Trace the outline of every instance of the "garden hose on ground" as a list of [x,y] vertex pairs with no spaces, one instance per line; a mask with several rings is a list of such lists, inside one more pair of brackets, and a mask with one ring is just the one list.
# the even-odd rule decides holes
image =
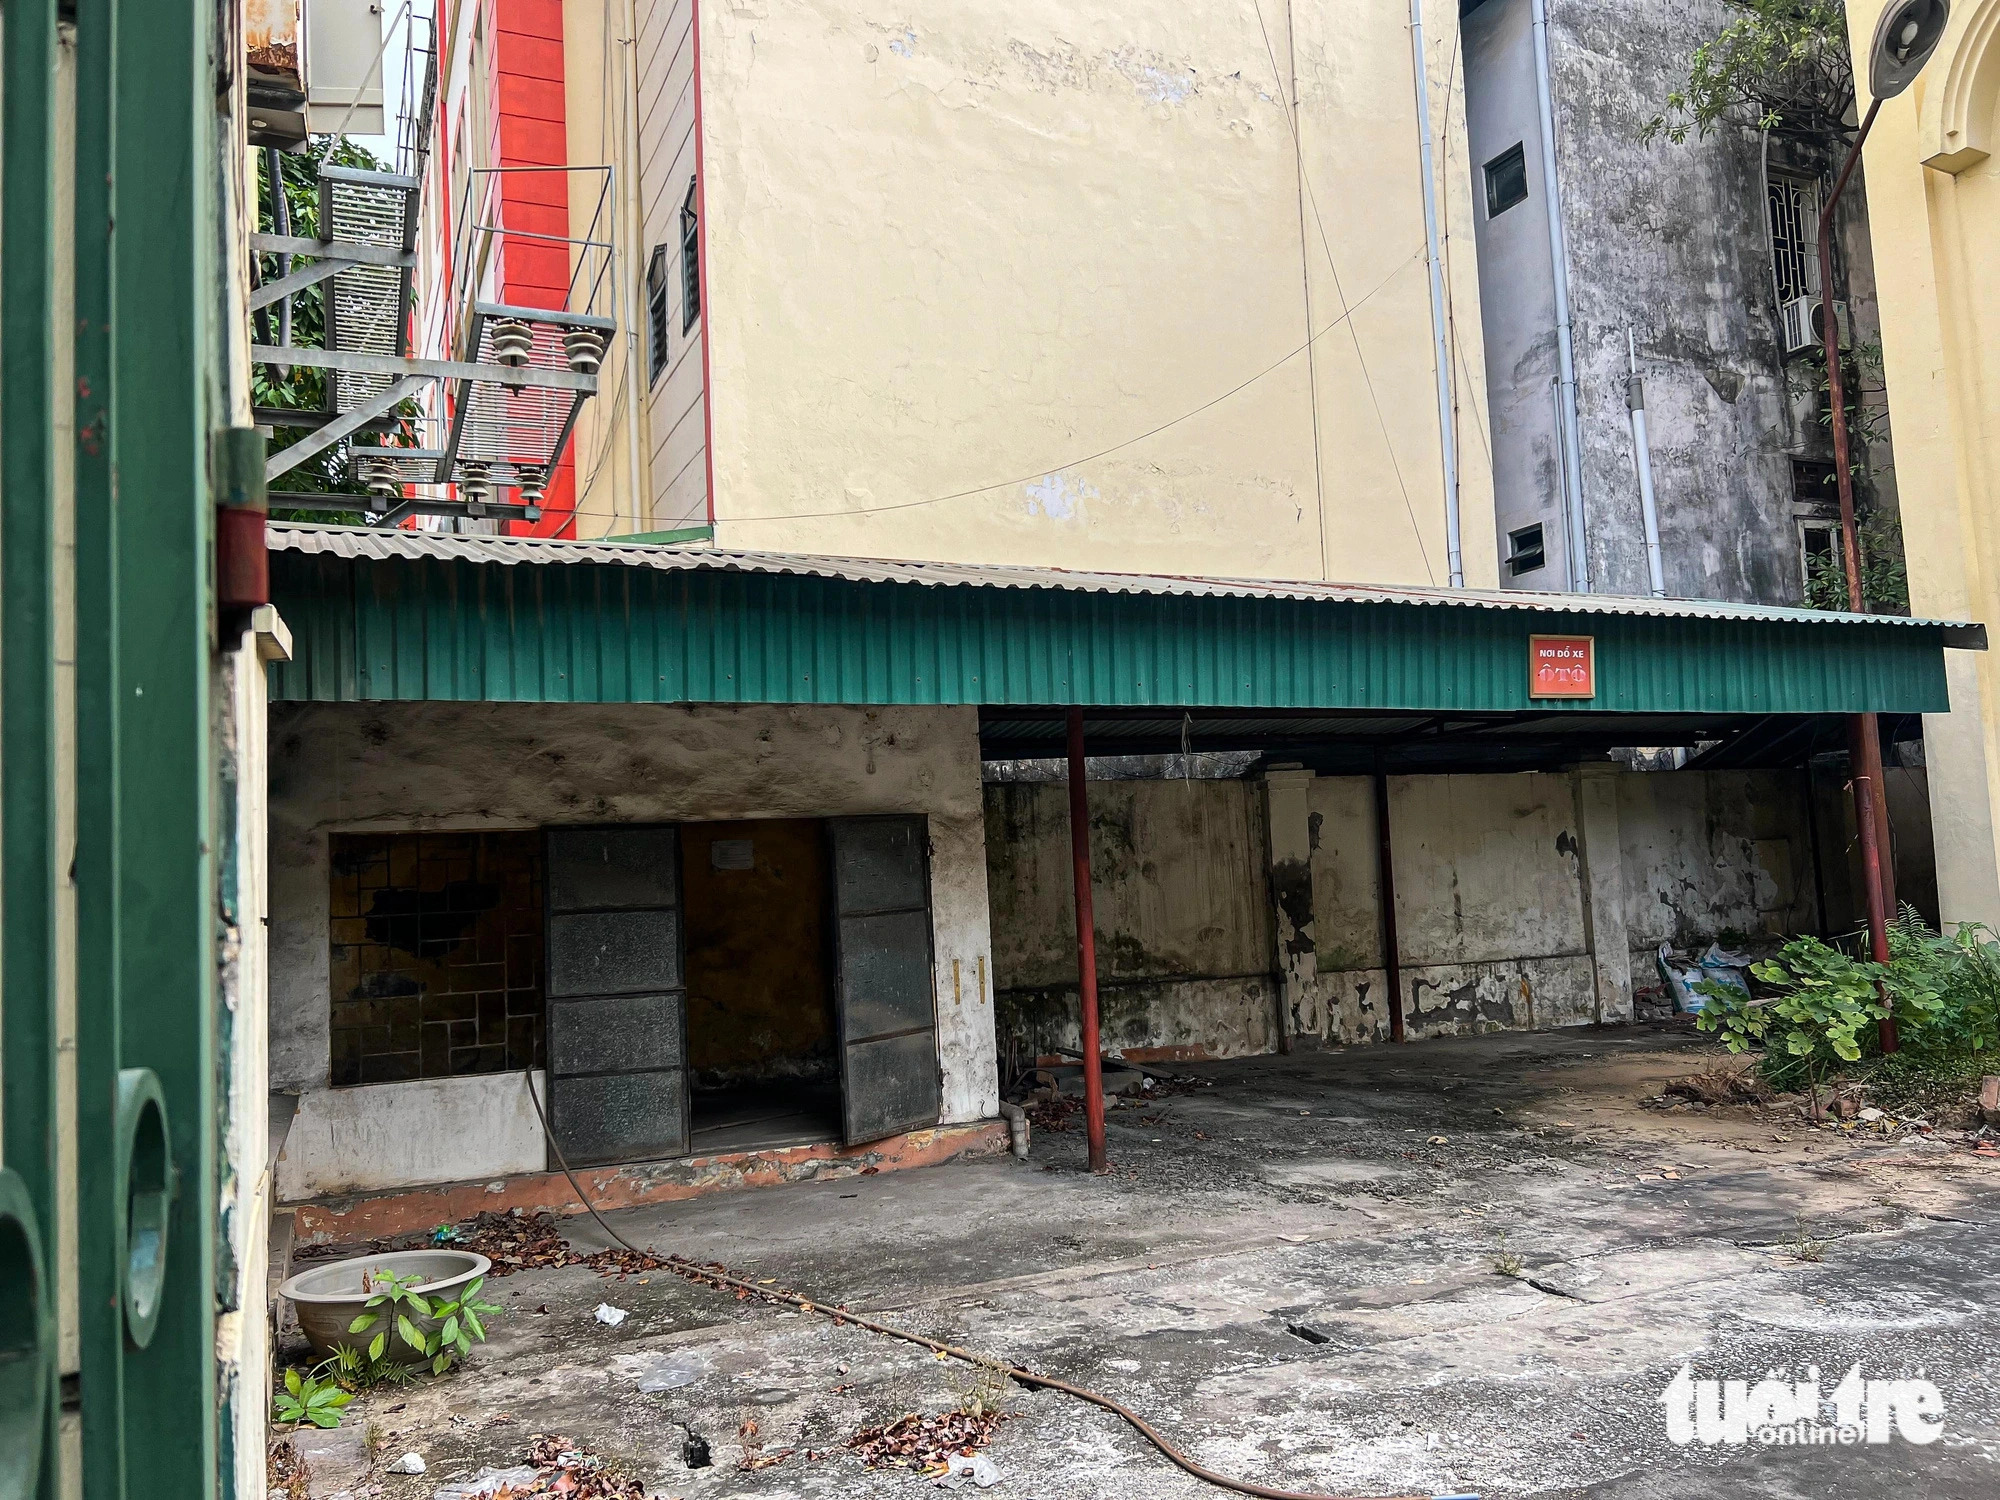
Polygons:
[[[548,1143],[580,1203],[610,1239],[634,1255],[661,1261],[663,1268],[698,1284],[720,1287],[855,1326],[928,1349],[941,1358],[953,1358],[983,1369],[998,1371],[1021,1386],[1057,1391],[1107,1410],[1124,1419],[1180,1469],[1214,1486],[1265,1500],[1338,1500],[1327,1495],[1273,1488],[1225,1476],[1200,1465],[1129,1408],[1101,1393],[1006,1363],[995,1358],[879,1322],[840,1307],[823,1304],[791,1292],[778,1290],[712,1267],[700,1265],[679,1256],[666,1256],[634,1246],[605,1220],[570,1167],[550,1125],[530,1072],[527,1076],[528,1089]],[[1436,1497],[1409,1495],[1368,1498],[1372,1500],[1478,1500],[1477,1496]]]

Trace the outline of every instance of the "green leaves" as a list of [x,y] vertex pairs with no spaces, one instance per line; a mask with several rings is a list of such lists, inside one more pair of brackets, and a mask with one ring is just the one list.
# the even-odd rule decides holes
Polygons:
[[342,1419],[342,1410],[353,1398],[352,1393],[342,1389],[331,1377],[322,1374],[333,1361],[329,1361],[302,1375],[296,1367],[285,1370],[282,1391],[274,1397],[272,1421],[297,1425],[305,1421],[326,1430],[338,1427]]
[[1781,126],[1825,137],[1840,134],[1855,89],[1842,0],[1730,0],[1736,17],[1690,54],[1686,80],[1668,94],[1664,111],[1641,129],[1642,140],[1662,135],[1677,145],[1693,135],[1704,138],[1720,124],[1731,122],[1766,130]]
[[1810,936],[1789,941],[1776,958],[1753,964],[1750,971],[1763,993],[1753,1000],[1731,987],[1704,981],[1693,986],[1708,1001],[1696,1024],[1737,1054],[1764,1047],[1763,1073],[1777,1087],[1817,1083],[1838,1064],[1858,1064],[1871,1055],[1878,1022],[1892,1013],[1897,1020],[1902,1052],[1918,1066],[1929,1060],[1939,1066],[2000,1045],[2000,941],[1979,924],[1963,924],[1949,937],[1932,931],[1908,907],[1890,926],[1890,961],[1879,965]]
[[[1696,1022],[1700,1030],[1720,1034],[1728,1050],[1739,1054],[1762,1044],[1768,1053],[1764,1070],[1779,1087],[1801,1072],[1813,1084],[1837,1061],[1858,1062],[1862,1053],[1861,1033],[1888,1013],[1879,992],[1886,976],[1886,967],[1857,959],[1815,938],[1805,936],[1788,943],[1777,958],[1753,964],[1750,974],[1771,992],[1752,999],[1733,987],[1705,980],[1694,987],[1707,1001]],[[1784,1065],[1778,1058],[1791,1059],[1796,1066]]]

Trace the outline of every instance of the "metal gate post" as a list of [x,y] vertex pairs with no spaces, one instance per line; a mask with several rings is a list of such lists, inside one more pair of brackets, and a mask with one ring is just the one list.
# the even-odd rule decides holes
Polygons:
[[[45,1375],[13,1394],[18,1410],[0,1410],[0,1449],[13,1473],[0,1473],[0,1495],[59,1494],[57,1420],[58,1155],[57,1080],[54,624],[54,428],[55,175],[56,16],[54,0],[8,0],[4,30],[4,78],[0,80],[0,333],[0,669],[0,912],[0,1058],[4,1058],[4,1164],[17,1176],[7,1220],[16,1245],[0,1300],[10,1338],[5,1354],[40,1362]],[[19,1275],[26,1234],[39,1240],[40,1277]]]
[[[215,633],[209,431],[227,425],[218,147],[213,46],[234,36],[216,25],[216,0],[81,0],[78,13],[77,350],[78,1102],[81,1348],[86,1500],[119,1500],[135,1492],[195,1500],[218,1493],[217,1294],[216,821],[210,710]],[[149,1246],[164,1256],[160,1274],[147,1275]]]

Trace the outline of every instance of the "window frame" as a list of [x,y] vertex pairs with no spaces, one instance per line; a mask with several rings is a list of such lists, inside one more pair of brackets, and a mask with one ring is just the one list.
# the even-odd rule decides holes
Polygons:
[[[1509,530],[1506,535],[1509,549],[1506,561],[1511,579],[1546,568],[1548,561],[1546,527],[1545,522],[1537,521],[1526,526]],[[1529,564],[1523,561],[1531,555],[1537,560]],[[1533,539],[1531,547],[1523,541],[1532,535]]]
[[[1524,141],[1518,141],[1483,164],[1481,170],[1488,221],[1494,220],[1509,210],[1527,201],[1530,195]],[[1519,194],[1502,203],[1495,186],[1501,169],[1517,167],[1519,172]]]
[[668,367],[670,357],[669,336],[670,293],[667,264],[667,246],[663,243],[654,246],[649,257],[646,275],[647,323],[649,342],[649,385],[655,384]]
[[683,335],[691,332],[701,315],[701,293],[700,276],[698,180],[691,176],[680,214],[680,242],[683,306]]

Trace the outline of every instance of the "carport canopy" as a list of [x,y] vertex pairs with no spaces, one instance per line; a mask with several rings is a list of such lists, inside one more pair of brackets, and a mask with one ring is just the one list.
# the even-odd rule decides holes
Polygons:
[[[614,542],[567,542],[271,523],[273,599],[294,635],[293,659],[271,665],[272,698],[297,701],[477,701],[978,706],[989,758],[1062,754],[1064,706],[1082,705],[1096,753],[1346,745],[1417,769],[1516,763],[1614,745],[1742,745],[1745,763],[1791,760],[1834,738],[1824,716],[1868,712],[1897,717],[1948,710],[1944,650],[1985,648],[1983,625],[1704,601],[1071,571],[1053,568],[878,561]],[[1553,639],[1566,652],[1588,641],[1589,670],[1555,698],[1530,673]]]

